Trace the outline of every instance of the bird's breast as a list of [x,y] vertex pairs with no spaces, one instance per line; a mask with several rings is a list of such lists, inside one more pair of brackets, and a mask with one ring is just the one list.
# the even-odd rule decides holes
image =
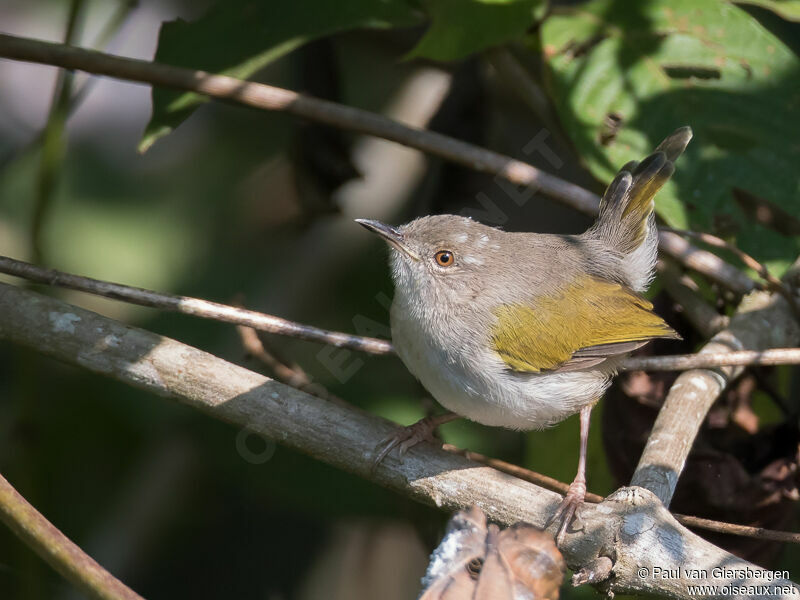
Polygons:
[[607,385],[608,374],[600,371],[582,371],[542,374],[516,373],[510,370],[491,349],[484,335],[465,324],[431,322],[412,313],[407,307],[397,303],[397,296],[391,310],[392,339],[398,355],[408,369],[440,404],[449,410],[476,422],[487,425],[526,430],[543,428],[558,422],[598,399]]
[[479,342],[479,334],[458,322],[448,322],[447,318],[415,314],[397,300],[392,304],[391,321],[393,343],[400,358],[409,370],[440,403],[452,410],[451,405],[458,404],[461,398],[474,393],[475,383],[475,365],[473,365]]

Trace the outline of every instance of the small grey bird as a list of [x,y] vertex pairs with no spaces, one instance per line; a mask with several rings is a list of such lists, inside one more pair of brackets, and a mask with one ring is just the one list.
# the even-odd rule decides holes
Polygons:
[[691,129],[684,126],[668,137],[644,161],[625,165],[604,193],[596,223],[582,235],[557,235],[506,232],[460,216],[444,215],[422,217],[397,228],[376,221],[359,219],[360,224],[381,236],[392,247],[390,260],[395,289],[391,312],[392,338],[396,351],[408,369],[450,414],[423,420],[390,439],[377,458],[377,463],[398,443],[402,452],[415,443],[430,438],[435,427],[460,415],[482,424],[520,430],[535,430],[551,426],[580,411],[581,436],[578,472],[553,519],[561,519],[560,539],[585,495],[585,462],[591,409],[605,392],[623,356],[654,338],[680,337],[652,310],[651,303],[639,295],[652,281],[657,253],[657,232],[653,212],[655,195],[673,173],[675,162],[691,139]]

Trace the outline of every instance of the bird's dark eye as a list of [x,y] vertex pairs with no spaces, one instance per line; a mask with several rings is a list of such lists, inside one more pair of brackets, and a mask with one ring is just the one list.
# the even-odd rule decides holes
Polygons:
[[453,265],[454,261],[454,256],[452,252],[448,250],[439,250],[435,255],[435,260],[438,265],[444,267],[448,267]]

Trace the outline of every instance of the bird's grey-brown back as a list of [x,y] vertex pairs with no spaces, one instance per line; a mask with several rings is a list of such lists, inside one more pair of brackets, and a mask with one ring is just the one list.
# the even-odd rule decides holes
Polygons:
[[[619,255],[600,240],[576,236],[507,232],[457,215],[436,215],[419,218],[401,227],[405,242],[422,258],[417,262],[395,249],[391,260],[397,291],[408,295],[429,294],[431,302],[418,303],[431,309],[458,313],[461,306],[473,313],[477,305],[491,301],[495,306],[498,300],[508,303],[530,300],[539,295],[550,295],[572,282],[577,274],[588,272],[614,280],[621,280]],[[436,253],[445,250],[453,253],[454,265],[444,268],[438,267],[433,259]]]
[[404,266],[395,262],[396,277],[406,277],[433,287],[438,302],[452,310],[465,302],[481,302],[481,295],[512,302],[532,300],[538,295],[551,295],[572,280],[576,273],[588,274],[624,285],[638,292],[644,291],[652,280],[656,263],[658,238],[654,214],[654,196],[675,171],[675,162],[690,141],[692,134],[690,127],[682,127],[666,138],[653,153],[639,163],[632,161],[622,168],[602,198],[598,219],[586,233],[579,236],[505,232],[456,215],[442,215],[419,218],[400,228],[408,244],[417,246],[420,257],[433,256],[437,250],[446,249],[454,253],[456,263],[446,269],[438,269],[429,262],[421,261],[428,269],[404,270]]

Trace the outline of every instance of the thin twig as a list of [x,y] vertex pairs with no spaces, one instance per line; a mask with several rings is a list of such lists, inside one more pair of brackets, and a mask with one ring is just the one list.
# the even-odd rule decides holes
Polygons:
[[148,290],[70,274],[5,257],[0,255],[0,272],[20,277],[43,284],[72,289],[126,302],[228,323],[247,326],[265,332],[290,336],[300,339],[319,342],[338,347],[378,354],[388,354],[393,351],[390,341],[330,331],[287,320],[274,316],[196,298],[160,293]]
[[252,357],[258,360],[268,368],[274,375],[276,379],[290,386],[322,399],[342,404],[347,404],[347,402],[329,391],[322,384],[314,383],[302,367],[296,364],[290,365],[279,359],[272,353],[268,351],[255,329],[237,324],[236,328],[245,351]]
[[626,358],[620,367],[620,371],[684,371],[692,369],[706,369],[725,366],[759,366],[800,364],[800,348],[777,348],[764,350],[748,350],[729,352],[685,354],[681,355],[653,356],[636,356]]
[[[684,525],[700,529],[745,537],[800,544],[800,533],[789,532],[758,527],[748,526],[673,513],[676,519]],[[520,466],[498,459],[492,458],[476,452],[462,449],[450,444],[443,444],[442,448],[449,452],[460,455],[475,462],[489,466],[510,475],[564,495],[569,491],[569,484]],[[592,503],[604,502],[605,498],[597,494],[586,492],[585,501]]]
[[[445,443],[441,446],[445,451],[462,456],[468,459],[491,467],[505,473],[558,493],[565,495],[569,490],[569,485],[559,480],[502,460],[485,456],[485,455]],[[589,502],[598,503],[603,501],[603,497],[588,491],[584,499]]]
[[732,252],[748,267],[756,272],[767,284],[770,289],[782,295],[787,301],[796,318],[800,321],[800,306],[797,299],[792,292],[790,288],[769,272],[766,266],[733,244],[711,234],[696,231],[667,228],[661,228],[665,231],[699,240],[706,244]]
[[[0,272],[48,285],[75,290],[130,303],[253,328],[257,330],[379,355],[392,354],[394,350],[391,341],[326,330],[274,316],[237,307],[186,296],[178,296],[76,275],[38,266],[0,255]],[[621,371],[644,370],[683,370],[724,366],[779,365],[800,363],[800,348],[780,348],[760,351],[746,351],[726,353],[673,355],[653,357],[629,357],[618,367]],[[284,370],[274,372],[281,380],[291,385],[291,378],[299,375],[283,364]],[[249,336],[243,343],[259,358],[259,351]],[[262,355],[261,358],[270,369],[276,369],[275,357],[267,358]],[[319,387],[310,382],[313,390]]]
[[[575,184],[568,182],[516,159],[434,132],[407,126],[375,113],[311,97],[278,87],[244,81],[231,77],[117,56],[90,50],[25,38],[0,34],[0,57],[33,62],[192,92],[227,101],[265,110],[281,111],[332,126],[393,141],[480,171],[501,177],[521,186],[531,187],[585,214],[596,215],[599,207],[599,196]],[[659,235],[660,248],[678,261],[738,294],[744,294],[754,289],[754,284],[747,276],[712,253],[696,248],[673,233],[664,232]]]
[[677,520],[685,526],[690,527],[727,534],[781,542],[796,543],[800,544],[800,533],[795,533],[730,523],[716,521],[693,516],[677,514],[673,513]]
[[[119,30],[125,23],[130,14],[138,5],[139,0],[123,0],[117,7],[90,46],[97,48],[103,48],[110,42]],[[41,145],[45,137],[46,126],[21,146],[7,153],[4,157],[0,158],[0,172],[14,161],[18,161]],[[80,85],[76,85],[67,105],[66,120],[79,108],[90,92],[97,80],[93,78],[87,78]]]
[[692,245],[687,240],[672,232],[659,230],[659,250],[668,255],[685,266],[738,295],[743,295],[758,288],[757,284],[744,273],[715,254]]
[[587,214],[597,214],[600,198],[590,191],[540,170],[524,162],[433,132],[407,126],[375,113],[308,96],[289,90],[264,84],[253,83],[227,76],[123,57],[86,49],[14,36],[0,34],[0,56],[85,71],[91,73],[187,91],[266,110],[281,111],[322,123],[394,141],[468,166],[476,170],[500,175],[519,185],[535,185],[542,191]]
[[271,371],[277,379],[294,388],[301,390],[311,384],[311,380],[303,369],[296,365],[290,366],[280,360],[272,353],[267,351],[256,330],[250,327],[237,325],[236,329],[239,335],[243,347],[249,356],[259,361]]
[[144,600],[139,595],[113,576],[69,539],[21,496],[5,478],[0,475],[0,517],[11,530],[43,559],[77,587],[91,597],[106,600]]
[[[67,118],[70,112],[70,105],[73,97],[74,71],[59,71],[54,85],[49,113],[42,135],[42,150],[39,161],[30,231],[31,252],[36,262],[45,262],[42,244],[42,232],[51,209],[58,180],[64,157],[64,137]],[[71,0],[64,37],[65,44],[73,44],[79,36],[80,24],[84,0]]]

